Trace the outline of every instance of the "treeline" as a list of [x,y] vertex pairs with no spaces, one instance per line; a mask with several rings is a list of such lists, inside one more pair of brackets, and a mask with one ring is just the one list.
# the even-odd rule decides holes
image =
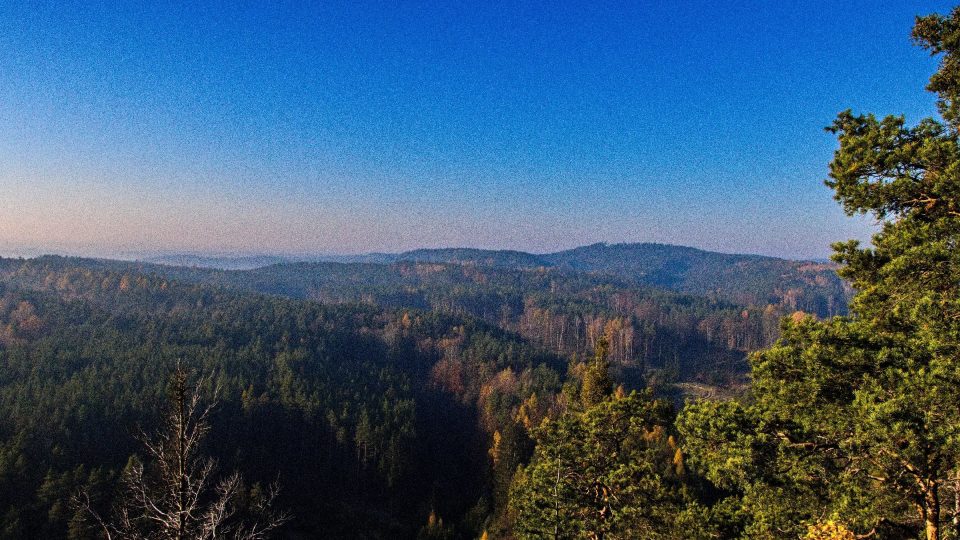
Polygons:
[[[614,368],[638,384],[654,370],[658,379],[666,383],[686,381],[724,387],[740,383],[746,371],[745,354],[772,344],[779,334],[779,318],[803,308],[824,316],[838,314],[818,306],[795,303],[748,305],[654,289],[614,276],[546,269],[517,269],[441,263],[401,262],[390,265],[371,264],[309,263],[282,264],[250,271],[221,271],[74,259],[73,264],[133,274],[145,272],[166,278],[336,304],[366,304],[391,309],[414,309],[482,319],[564,357],[591,355],[598,336],[608,333],[614,346],[611,352]],[[845,310],[845,304],[838,304],[834,310]]]
[[359,262],[389,264],[401,262],[434,263],[449,263],[480,268],[543,270],[582,273],[630,281],[641,287],[650,287],[746,305],[764,306],[768,304],[783,305],[792,311],[801,310],[824,316],[844,311],[850,291],[844,282],[837,277],[834,264],[809,261],[796,261],[760,256],[717,253],[681,246],[651,243],[635,243],[615,244],[598,243],[555,253],[537,254],[505,250],[489,250],[462,248],[416,250],[394,255],[382,254],[337,258],[339,262]]

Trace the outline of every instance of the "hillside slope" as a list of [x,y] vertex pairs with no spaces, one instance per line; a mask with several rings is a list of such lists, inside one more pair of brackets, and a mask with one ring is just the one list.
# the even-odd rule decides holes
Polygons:
[[[547,269],[612,276],[634,284],[722,300],[745,306],[778,305],[790,310],[801,310],[825,317],[844,313],[853,290],[836,275],[834,264],[814,261],[798,261],[765,256],[719,253],[681,246],[652,243],[634,243],[612,244],[599,243],[558,252],[539,254],[510,250],[489,250],[468,248],[420,249],[396,254],[378,253],[350,256],[319,256],[315,258],[252,257],[232,258],[206,258],[194,256],[169,256],[148,260],[168,265],[227,270],[257,270],[267,266],[292,265],[302,270],[305,264],[339,263],[344,264],[389,265],[406,262],[455,264],[475,267],[520,270]],[[309,271],[314,274],[325,271],[335,274],[349,269],[317,265]],[[372,271],[369,267],[356,267],[363,273]]]
[[607,244],[600,243],[563,251],[538,255],[523,252],[471,249],[422,249],[394,255],[371,255],[368,261],[382,263],[406,261],[421,262],[436,262],[517,269],[551,268],[568,271],[610,275],[652,287],[720,299],[743,305],[760,306],[774,304],[827,316],[844,313],[852,290],[835,274],[835,265],[819,262],[790,260],[764,256],[718,253],[688,247],[651,243]]

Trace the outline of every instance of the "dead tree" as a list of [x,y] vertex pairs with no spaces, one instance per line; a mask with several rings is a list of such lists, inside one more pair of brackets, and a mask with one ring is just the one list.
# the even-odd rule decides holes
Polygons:
[[[241,476],[236,472],[217,482],[213,481],[217,462],[201,453],[201,443],[210,430],[209,416],[216,402],[201,406],[201,388],[206,380],[202,378],[190,386],[187,372],[178,363],[170,384],[169,409],[165,415],[162,429],[152,437],[142,432],[140,438],[145,450],[145,460],[132,459],[122,476],[123,492],[111,519],[104,519],[94,508],[87,493],[81,492],[73,501],[88,514],[107,540],[208,540],[228,538],[246,540],[266,539],[270,533],[289,520],[288,514],[274,511],[273,506],[279,490],[276,483],[244,509],[240,503],[244,490]],[[247,520],[239,517],[242,510]]]

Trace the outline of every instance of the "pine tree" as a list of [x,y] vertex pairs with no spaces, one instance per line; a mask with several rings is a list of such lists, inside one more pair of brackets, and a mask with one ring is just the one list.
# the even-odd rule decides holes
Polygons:
[[652,400],[649,395],[634,393],[621,399],[603,401],[582,413],[568,413],[555,420],[547,420],[535,431],[536,447],[531,463],[518,471],[511,490],[510,505],[515,517],[514,533],[520,539],[561,538],[697,538],[692,530],[675,536],[674,520],[680,515],[680,496],[673,486],[674,477],[670,475],[673,453],[669,446],[670,408],[666,403]]
[[929,540],[939,540],[949,519],[947,500],[958,498],[954,485],[960,460],[960,273],[960,104],[960,12],[959,8],[948,17],[934,15],[917,19],[913,36],[918,43],[943,59],[928,88],[937,93],[943,121],[929,118],[910,128],[902,116],[877,117],[843,112],[828,129],[840,139],[827,182],[848,214],[872,214],[883,226],[867,248],[854,241],[835,244],[835,260],[843,265],[840,272],[856,289],[849,316],[820,321],[808,316],[784,320],[781,341],[752,358],[752,399],[745,404],[699,404],[688,409],[679,422],[700,470],[716,483],[737,491],[751,527],[772,531],[793,530],[802,534],[801,523],[830,510],[853,528],[892,537],[923,535]]
[[597,341],[594,357],[584,373],[580,397],[583,408],[587,409],[607,399],[613,393],[613,383],[609,374],[609,345],[606,336],[601,336]]

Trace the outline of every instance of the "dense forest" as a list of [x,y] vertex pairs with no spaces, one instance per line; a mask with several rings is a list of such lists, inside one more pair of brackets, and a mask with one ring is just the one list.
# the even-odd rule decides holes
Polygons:
[[[283,529],[292,536],[322,529],[328,537],[413,535],[434,516],[445,518],[444,533],[459,537],[506,531],[508,493],[518,466],[530,459],[534,447],[532,433],[544,419],[581,407],[579,388],[591,358],[602,342],[607,368],[624,393],[650,386],[662,396],[679,396],[688,388],[730,391],[743,380],[746,352],[773,341],[782,306],[746,306],[647,288],[591,274],[424,263],[377,265],[287,264],[246,272],[221,272],[58,257],[0,261],[0,354],[7,366],[0,402],[5,409],[9,484],[5,530],[13,536],[81,535],[95,531],[70,498],[85,487],[101,494],[99,502],[107,513],[123,467],[138,451],[137,428],[157,424],[170,371],[178,360],[199,373],[209,373],[220,391],[208,450],[224,468],[242,470],[247,480],[262,485],[280,477],[284,489],[278,501],[298,517]],[[117,441],[102,452],[102,441]]]
[[[290,537],[411,537],[416,536],[462,538],[509,535],[513,525],[509,503],[519,468],[534,457],[537,429],[546,420],[586,409],[581,390],[601,349],[609,384],[591,386],[602,396],[618,392],[631,407],[653,407],[664,430],[672,430],[673,404],[686,394],[738,394],[745,380],[747,353],[774,342],[780,317],[794,308],[781,304],[749,305],[656,289],[624,278],[570,270],[510,268],[434,262],[352,263],[288,263],[247,271],[224,271],[86,259],[44,257],[0,260],[0,355],[5,367],[1,390],[5,537],[96,537],[98,530],[86,509],[77,505],[76,493],[90,493],[91,505],[107,516],[122,496],[121,480],[132,459],[144,453],[136,433],[161,424],[167,383],[178,361],[198,377],[208,375],[203,398],[216,402],[205,449],[223,471],[240,470],[251,491],[276,482],[282,487],[276,502],[294,517],[280,530]],[[675,435],[658,442],[670,462],[677,450]],[[653,402],[651,391],[669,401]]]
[[[658,244],[639,243],[635,244],[597,244],[550,254],[536,255],[523,252],[468,249],[448,249],[416,250],[394,255],[389,254],[331,257],[317,261],[286,261],[280,257],[204,257],[177,255],[154,257],[147,260],[168,265],[257,271],[251,272],[229,272],[222,279],[243,284],[255,279],[263,288],[268,282],[303,295],[313,288],[342,294],[342,289],[350,284],[374,293],[379,288],[438,286],[442,277],[465,285],[472,281],[492,279],[502,285],[549,279],[563,279],[567,274],[589,275],[595,282],[617,287],[650,288],[694,295],[744,305],[776,305],[826,316],[844,313],[851,290],[835,273],[834,265],[809,261],[793,261],[769,257],[715,253],[687,247]],[[414,265],[409,263],[435,263],[471,268],[473,272],[459,278],[452,276],[430,276],[424,271],[414,275],[402,270],[417,266],[426,269],[437,267],[429,264]],[[526,270],[524,274],[497,271]],[[390,272],[383,266],[392,266],[398,270]]]
[[[735,386],[744,380],[747,352],[771,345],[778,335],[780,318],[800,310],[823,317],[845,313],[850,290],[829,265],[768,258],[716,254],[672,246],[642,245],[590,246],[579,266],[590,266],[588,271],[535,266],[517,252],[483,252],[475,250],[440,250],[410,252],[381,263],[284,263],[243,271],[233,271],[82,260],[72,262],[93,269],[148,273],[172,279],[332,304],[366,304],[389,309],[412,309],[478,318],[564,357],[592,355],[597,339],[604,334],[611,341],[611,363],[625,384],[641,387],[648,374],[665,383],[688,382],[720,389]],[[672,275],[677,280],[691,266],[701,266],[697,273],[716,277],[748,266],[736,286],[769,293],[765,295],[695,295],[652,286],[643,270],[615,274],[596,270],[597,251],[611,255],[614,264],[627,268],[658,268],[659,276]],[[708,283],[687,277],[683,282],[700,290],[710,290]],[[565,253],[568,264],[580,250]],[[713,264],[699,263],[690,262],[691,257]],[[737,304],[732,297],[748,300]]]
[[223,466],[242,470],[249,481],[267,482],[278,476],[284,488],[281,500],[298,518],[289,531],[324,531],[328,537],[364,535],[412,535],[432,511],[453,516],[483,515],[487,440],[500,424],[504,411],[534,394],[549,396],[559,391],[563,361],[485,323],[430,313],[388,312],[362,306],[335,307],[171,282],[155,277],[86,270],[63,261],[25,262],[4,260],[0,316],[4,373],[0,401],[4,410],[3,493],[5,536],[53,538],[82,529],[80,517],[69,511],[71,491],[84,485],[103,490],[137,449],[136,428],[156,424],[171,366],[179,360],[199,372],[210,373],[220,390],[209,450]]
[[[917,19],[913,39],[943,60],[930,82],[942,116],[909,127],[903,117],[841,114],[827,130],[840,140],[827,182],[847,214],[872,214],[882,225],[868,248],[853,241],[834,244],[836,265],[715,254],[660,245],[599,245],[548,255],[470,250],[429,250],[343,262],[284,262],[242,271],[76,258],[0,259],[0,535],[6,538],[135,538],[236,537],[333,538],[843,539],[958,538],[960,528],[960,227],[960,9]],[[207,523],[183,508],[206,508]],[[249,523],[219,529],[228,518]]]

